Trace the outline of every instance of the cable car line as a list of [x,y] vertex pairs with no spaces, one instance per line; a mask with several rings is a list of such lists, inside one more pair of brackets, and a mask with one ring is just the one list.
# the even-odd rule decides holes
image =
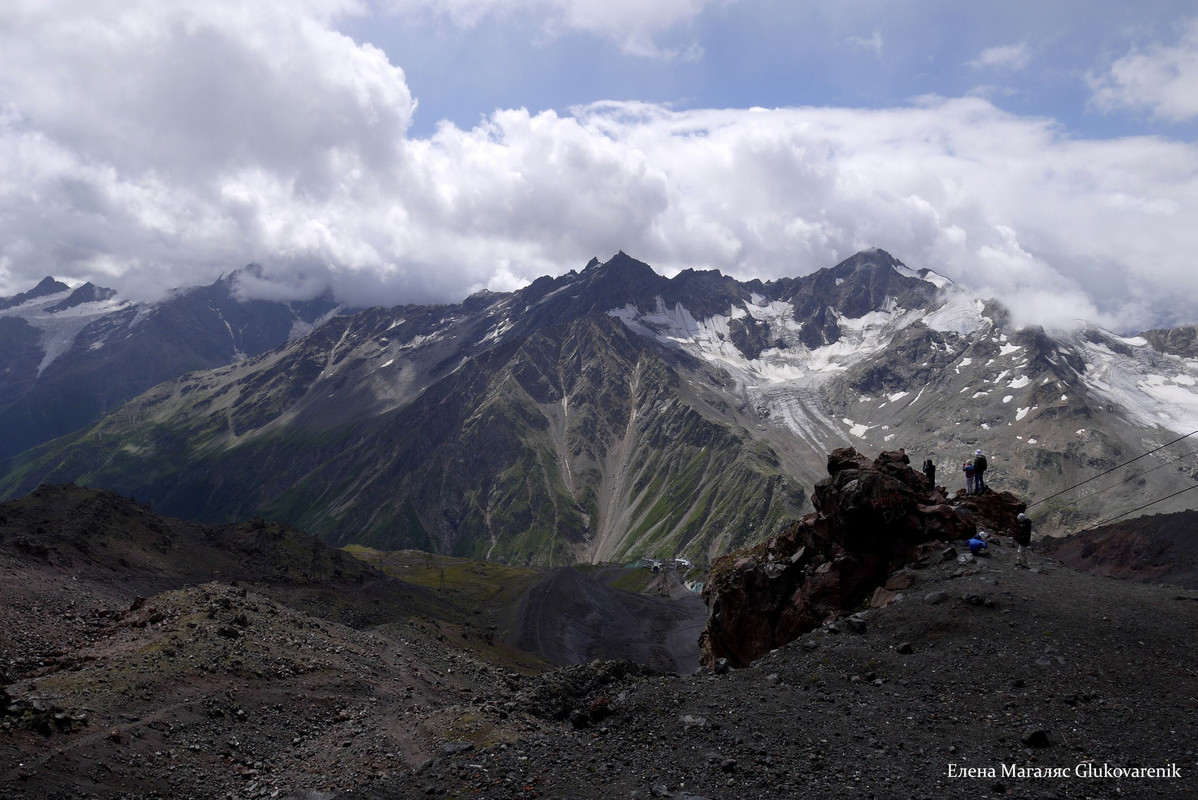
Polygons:
[[1028,509],[1073,490],[1090,482],[1111,473],[1162,449],[1198,433],[1198,429],[1159,446],[1094,476],[1032,503],[1028,505]]

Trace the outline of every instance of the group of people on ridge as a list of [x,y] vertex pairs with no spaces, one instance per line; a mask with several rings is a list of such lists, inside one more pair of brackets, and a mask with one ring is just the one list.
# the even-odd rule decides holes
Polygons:
[[[980,448],[975,451],[974,457],[962,464],[966,479],[966,490],[969,495],[980,494],[988,489],[984,476],[989,462]],[[1016,567],[1028,568],[1027,551],[1030,544],[1032,523],[1028,516],[1022,512],[1017,515],[1018,526],[1014,539],[1017,548],[1015,562]],[[921,469],[934,487],[935,485],[936,466],[930,457],[924,460]],[[983,534],[968,541],[971,552],[976,554],[988,547]],[[900,449],[903,461],[909,463],[905,450]]]
[[[963,466],[966,479],[966,488],[968,495],[979,494],[986,490],[987,486],[985,482],[985,472],[988,466],[987,460],[981,449],[977,449],[973,458],[965,462]],[[934,487],[936,468],[931,458],[926,458],[922,465],[922,470]],[[906,460],[905,451],[900,450]]]
[[965,473],[967,494],[981,494],[987,488],[984,477],[988,464],[987,460],[981,449],[977,449],[973,458],[964,462],[963,469]]

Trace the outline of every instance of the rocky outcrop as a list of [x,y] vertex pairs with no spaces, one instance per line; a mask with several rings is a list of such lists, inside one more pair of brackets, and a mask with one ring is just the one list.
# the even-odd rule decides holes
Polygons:
[[1026,506],[1009,492],[949,498],[942,487],[933,487],[923,474],[911,468],[902,452],[884,452],[873,462],[852,448],[836,449],[828,458],[829,477],[817,484],[812,497],[816,511],[769,540],[747,550],[734,552],[716,562],[703,593],[710,615],[701,639],[700,661],[707,666],[724,657],[734,666],[745,666],[754,659],[816,627],[829,616],[858,605],[898,569],[914,559],[922,542],[966,539],[983,529],[1008,536],[1013,530],[1016,515]]
[[1141,335],[1159,352],[1190,358],[1198,357],[1198,326],[1185,326],[1173,329],[1163,329],[1148,331]]

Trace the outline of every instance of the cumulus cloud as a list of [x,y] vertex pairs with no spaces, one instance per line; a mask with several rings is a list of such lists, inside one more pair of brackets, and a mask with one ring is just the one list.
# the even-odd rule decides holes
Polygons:
[[[353,9],[344,0],[267,0],[245,3],[222,0],[197,4],[164,4],[151,0],[38,0],[5,4],[0,12],[5,47],[0,56],[0,93],[7,101],[0,123],[1,192],[8,208],[5,255],[15,269],[73,272],[113,279],[130,272],[177,281],[179,271],[212,261],[255,257],[262,246],[292,247],[317,240],[328,218],[305,216],[304,211],[330,207],[332,199],[355,193],[358,203],[388,187],[377,179],[355,182],[354,175],[399,177],[404,165],[403,137],[415,106],[401,72],[378,49],[358,45],[327,27],[329,18]],[[338,259],[353,264],[354,252],[338,252]]]
[[332,31],[329,21],[356,10],[346,2],[211,1],[195,9],[148,0],[70,3],[5,5],[0,27],[17,45],[0,56],[0,291],[3,295],[27,288],[45,274],[114,286],[133,296],[149,296],[173,286],[202,283],[251,261],[263,265],[241,288],[252,296],[303,297],[329,288],[356,305],[456,300],[477,289],[509,290],[545,274],[558,274],[622,249],[667,273],[687,267],[716,268],[741,278],[794,276],[828,266],[866,247],[883,247],[913,267],[931,267],[982,294],[1004,298],[1021,321],[1059,325],[1080,317],[1124,331],[1192,318],[1193,308],[1166,300],[1198,295],[1189,255],[1198,250],[1198,146],[1152,137],[1094,141],[1072,138],[1050,120],[1012,115],[979,98],[925,98],[906,107],[877,110],[818,108],[674,110],[654,103],[606,102],[557,111],[499,110],[468,130],[444,122],[429,137],[412,137],[407,129],[416,105],[401,71],[379,52]]
[[693,260],[742,275],[772,276],[801,273],[833,263],[868,245],[882,246],[914,266],[932,266],[974,289],[1006,298],[1023,321],[1054,322],[1080,317],[1121,327],[1140,325],[1127,301],[1169,294],[1172,287],[1198,289],[1198,277],[1187,277],[1186,250],[1198,241],[1184,221],[1198,206],[1198,148],[1149,138],[1101,142],[1073,141],[1049,121],[1012,116],[979,99],[927,100],[923,106],[890,110],[802,109],[682,112],[601,108],[581,117],[611,138],[629,143],[669,176],[670,205],[651,232],[669,231],[640,245],[654,263],[677,265]]
[[1177,122],[1198,118],[1198,19],[1190,19],[1181,26],[1178,43],[1170,45],[1155,43],[1141,50],[1134,51],[1114,62],[1106,73],[1091,78],[1094,105],[1105,110],[1130,109],[1147,111],[1160,118]]

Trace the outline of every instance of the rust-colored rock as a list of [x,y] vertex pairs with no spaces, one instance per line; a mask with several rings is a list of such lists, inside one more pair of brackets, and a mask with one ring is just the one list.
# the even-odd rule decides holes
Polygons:
[[888,590],[896,592],[908,589],[917,581],[917,574],[914,570],[904,569],[893,574],[887,581],[884,588]]
[[869,605],[871,609],[875,609],[882,608],[890,604],[899,594],[893,590],[882,587],[877,587],[869,601]]
[[921,543],[967,539],[981,528],[1008,536],[1025,504],[1008,493],[949,498],[942,488],[934,487],[921,472],[911,468],[898,452],[883,452],[873,462],[850,447],[833,451],[828,458],[829,477],[816,484],[812,497],[816,510],[767,541],[745,550],[732,553],[716,561],[703,593],[710,615],[700,641],[700,661],[707,666],[724,657],[737,668],[819,625],[826,617],[865,602],[897,569],[916,559]]

